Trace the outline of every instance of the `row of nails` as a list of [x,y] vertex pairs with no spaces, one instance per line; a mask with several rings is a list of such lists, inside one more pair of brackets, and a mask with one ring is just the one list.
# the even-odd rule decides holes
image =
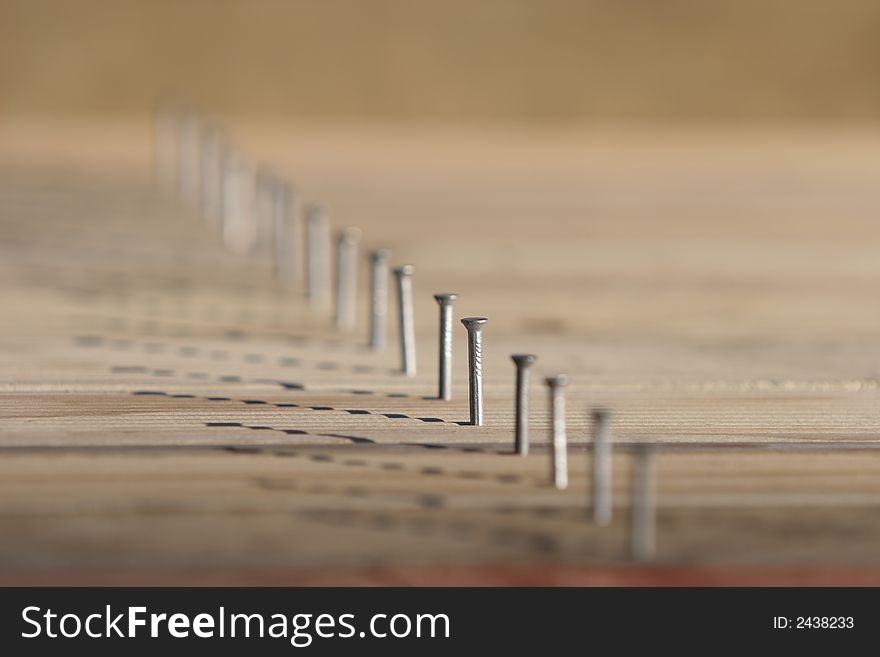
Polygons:
[[[258,249],[261,238],[270,249],[273,273],[278,284],[286,288],[304,287],[309,305],[324,310],[330,303],[332,283],[332,231],[327,209],[316,203],[302,203],[294,185],[264,166],[253,166],[240,148],[230,143],[221,129],[191,112],[162,108],[157,116],[156,153],[156,176],[161,188],[174,190],[177,196],[188,205],[198,207],[206,220],[217,221],[225,245],[234,253],[243,255]],[[339,231],[336,241],[335,325],[342,331],[352,330],[356,324],[358,259],[362,233],[357,227],[351,226]],[[369,345],[373,351],[385,349],[388,318],[388,294],[391,254],[385,247],[370,252],[372,274]],[[401,313],[402,369],[407,375],[414,375],[416,370],[412,301],[411,264],[395,269]]]
[[[199,121],[195,115],[185,113],[176,116],[178,188],[181,199],[199,204],[206,218],[219,218],[225,244],[236,253],[252,249],[258,237],[261,209],[268,218],[274,274],[279,284],[292,286],[302,283],[302,249],[297,195],[292,184],[260,168],[253,173],[253,198],[248,198],[247,162],[240,152],[226,144],[220,131]],[[304,207],[306,230],[305,259],[306,296],[311,306],[326,307],[330,294],[330,259],[331,229],[327,211],[315,203]],[[634,557],[641,560],[653,558],[655,517],[653,449],[643,445],[637,452],[632,491],[631,550]],[[609,413],[604,408],[593,411],[592,472],[591,516],[600,527],[610,523],[612,516],[612,451]],[[339,330],[350,330],[355,326],[358,258],[361,231],[354,226],[341,230],[337,239],[335,324]],[[389,279],[391,254],[385,247],[370,252],[370,303],[369,346],[378,352],[386,347]],[[545,378],[550,394],[551,434],[550,464],[551,482],[559,491],[568,487],[568,475],[564,388],[569,380],[562,374]],[[398,308],[401,372],[410,377],[417,372],[413,299],[413,265],[393,268]],[[471,426],[484,425],[483,386],[483,329],[488,320],[484,317],[465,317],[461,321],[468,333],[468,395]],[[439,307],[439,336],[438,399],[451,400],[452,396],[453,310],[456,293],[434,294]],[[529,450],[529,393],[530,369],[537,357],[530,354],[513,354],[516,371],[515,396],[515,453],[525,456]],[[160,178],[168,178],[168,166],[159,171]]]

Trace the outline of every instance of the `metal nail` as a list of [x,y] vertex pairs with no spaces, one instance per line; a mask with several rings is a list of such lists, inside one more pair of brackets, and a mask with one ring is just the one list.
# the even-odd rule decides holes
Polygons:
[[330,226],[326,211],[322,207],[312,204],[307,207],[306,212],[308,251],[308,284],[307,293],[309,303],[313,306],[323,308],[328,306],[331,274],[330,253]]
[[153,152],[156,182],[161,192],[170,195],[176,192],[177,187],[178,153],[179,148],[178,135],[179,110],[163,102],[156,110],[154,128],[154,148]]
[[201,124],[198,116],[193,113],[185,113],[180,116],[178,127],[178,191],[183,202],[198,206],[200,199],[201,176],[200,163],[201,155],[200,151],[201,131]]
[[633,558],[638,561],[649,561],[654,558],[656,543],[656,516],[655,449],[653,445],[641,445],[637,448],[632,482],[631,503],[632,507],[631,516],[631,553]]
[[592,449],[593,475],[592,510],[594,521],[599,525],[606,525],[610,523],[612,518],[612,452],[610,418],[610,413],[604,409],[595,409],[592,414],[593,420],[593,440]]
[[379,351],[385,348],[387,331],[388,297],[389,271],[390,251],[386,249],[377,249],[371,253],[371,307],[370,330],[370,346],[372,350]]
[[470,423],[475,426],[482,426],[484,422],[483,395],[483,351],[482,330],[488,320],[484,317],[468,317],[461,320],[468,332],[469,395]]
[[416,370],[415,330],[414,321],[412,277],[415,268],[411,265],[405,265],[393,271],[396,276],[400,327],[401,361],[401,371],[408,376],[415,376]]
[[276,190],[280,184],[278,176],[270,169],[264,166],[259,166],[256,171],[255,180],[254,203],[254,218],[258,249],[263,253],[270,256],[274,260],[274,252],[276,244]]
[[516,366],[515,409],[515,452],[523,456],[527,455],[529,450],[529,396],[530,369],[537,357],[530,354],[515,354],[511,357]]
[[302,239],[296,192],[288,181],[276,180],[272,190],[272,210],[274,242],[274,263],[276,280],[284,287],[292,288],[297,286],[301,283],[302,275]]
[[567,456],[567,447],[564,388],[568,383],[568,376],[561,374],[544,379],[550,391],[550,407],[552,432],[551,437],[551,480],[557,489],[562,490],[568,487]]
[[201,143],[201,207],[204,218],[211,221],[219,219],[222,211],[222,175],[224,143],[221,130],[213,125],[207,125],[203,127]]
[[450,400],[452,396],[452,365],[453,343],[453,305],[457,298],[456,294],[452,293],[434,294],[435,299],[439,305],[439,369],[438,398],[442,400]]
[[350,330],[354,328],[356,321],[357,294],[358,252],[361,235],[360,229],[353,227],[348,227],[340,232],[337,244],[337,278],[336,301],[336,327],[341,330]]
[[234,225],[237,221],[239,199],[238,186],[239,158],[234,149],[228,148],[223,154],[221,164],[221,228],[224,240],[227,246],[231,246],[230,234]]
[[222,229],[224,241],[231,250],[240,254],[247,253],[253,246],[256,236],[255,225],[253,219],[253,200],[254,184],[253,169],[240,153],[232,149],[227,149],[223,158],[222,196],[223,200],[222,215]]

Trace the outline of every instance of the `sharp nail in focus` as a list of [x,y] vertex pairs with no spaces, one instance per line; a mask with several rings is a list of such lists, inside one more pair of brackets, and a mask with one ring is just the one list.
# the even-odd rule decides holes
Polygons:
[[489,319],[482,317],[468,317],[461,320],[468,333],[468,367],[470,424],[481,427],[484,423],[483,396],[483,340],[482,336],[483,328]]
[[457,295],[453,293],[445,294],[435,294],[434,297],[439,306],[439,352],[438,375],[438,398],[442,400],[452,400],[452,366],[453,344],[453,308]]

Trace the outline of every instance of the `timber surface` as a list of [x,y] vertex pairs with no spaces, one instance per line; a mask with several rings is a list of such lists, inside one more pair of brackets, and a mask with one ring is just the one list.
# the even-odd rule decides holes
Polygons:
[[[390,246],[396,263],[415,264],[419,375],[401,377],[393,336],[385,353],[366,350],[366,269],[362,269],[359,328],[349,335],[333,331],[330,315],[308,308],[300,291],[277,288],[264,254],[237,258],[224,250],[212,224],[150,183],[148,123],[19,124],[3,125],[0,167],[0,581],[11,583],[640,583],[877,583],[880,578],[880,269],[880,134],[871,130],[573,130],[569,132],[246,124],[234,126],[251,153],[295,180],[306,198],[327,202],[336,228],[354,223],[364,229],[365,247]],[[456,323],[454,401],[439,402],[436,395],[436,292],[458,292],[457,316],[486,315],[486,427],[467,425],[464,328]],[[631,565],[627,544],[631,449],[638,443],[658,443],[658,551],[655,565]],[[590,410],[599,404],[613,410],[615,521],[600,529],[587,520]],[[543,375],[569,373],[570,488],[562,493],[548,486],[548,422]],[[535,352],[531,455],[512,456],[513,370],[509,354]]]

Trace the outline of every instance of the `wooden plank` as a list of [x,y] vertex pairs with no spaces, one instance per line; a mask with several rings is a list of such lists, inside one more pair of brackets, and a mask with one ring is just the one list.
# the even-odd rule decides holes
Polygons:
[[[360,224],[367,246],[390,246],[397,262],[415,263],[419,374],[402,377],[396,350],[369,352],[364,304],[354,334],[336,332],[329,317],[311,312],[300,293],[278,289],[266,258],[231,256],[196,211],[156,194],[142,175],[146,165],[135,126],[118,150],[128,158],[111,177],[107,160],[85,155],[81,172],[54,170],[43,154],[25,169],[21,153],[0,152],[0,303],[0,580],[14,583],[147,581],[178,582],[439,582],[447,572],[474,583],[564,582],[875,582],[880,564],[880,457],[877,289],[880,269],[873,247],[880,158],[846,135],[799,134],[769,149],[757,133],[711,146],[650,132],[643,143],[579,133],[563,145],[525,130],[506,141],[425,131],[411,140],[363,130],[321,151],[321,133],[239,126],[252,147],[332,208],[335,225]],[[467,426],[464,330],[456,324],[453,401],[436,401],[436,307],[432,293],[458,291],[457,316],[486,314],[486,427]],[[628,510],[633,445],[660,444],[657,569],[618,570],[628,559]],[[598,404],[613,409],[615,521],[605,529],[588,521],[590,410]],[[567,372],[571,487],[563,492],[549,487],[547,398],[542,376]],[[513,369],[511,352],[538,353],[532,392],[532,455],[513,457]],[[74,142],[101,129],[72,126],[64,133]]]

